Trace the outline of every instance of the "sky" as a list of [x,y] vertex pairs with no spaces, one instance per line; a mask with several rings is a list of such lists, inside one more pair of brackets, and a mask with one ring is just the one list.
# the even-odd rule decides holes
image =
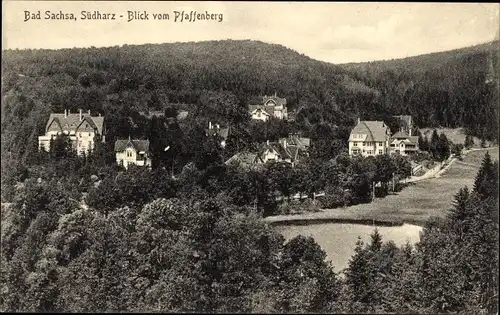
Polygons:
[[[315,59],[335,63],[358,62],[399,58],[454,49],[491,41],[498,36],[500,25],[499,14],[500,4],[496,3],[358,3],[324,2],[309,3],[301,2],[242,2],[106,1],[26,1],[4,0],[2,4],[2,49],[46,48],[51,49],[82,47],[103,47],[107,46],[231,39],[249,39],[282,45]],[[174,22],[174,11],[192,11],[223,15],[222,22],[202,20],[191,22]],[[84,20],[80,19],[82,10],[91,12],[114,13],[116,20]],[[78,20],[44,20],[44,11],[74,13]],[[137,20],[127,21],[128,11],[147,12],[149,20]],[[33,13],[41,12],[41,19],[25,20],[26,11]],[[152,13],[168,13],[170,20],[155,20]]]

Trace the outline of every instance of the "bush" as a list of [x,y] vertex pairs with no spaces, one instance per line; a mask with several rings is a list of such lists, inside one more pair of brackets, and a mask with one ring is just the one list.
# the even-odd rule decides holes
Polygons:
[[320,203],[320,207],[323,208],[336,208],[341,207],[348,203],[348,201],[346,198],[346,194],[343,189],[342,190],[339,186],[334,188],[327,188],[325,192],[325,195],[318,198],[317,198]]
[[277,214],[297,214],[307,212],[315,212],[319,211],[318,202],[310,199],[306,199],[301,201],[297,200],[285,201],[279,205],[277,210]]

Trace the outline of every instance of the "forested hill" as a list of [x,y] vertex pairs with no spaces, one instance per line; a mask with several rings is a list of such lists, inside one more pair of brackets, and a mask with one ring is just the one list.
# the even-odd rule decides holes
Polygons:
[[[91,85],[102,86],[109,86],[108,93],[119,92],[119,83],[123,83],[122,89],[134,90],[144,86],[147,90],[165,91],[171,102],[196,103],[197,97],[190,92],[197,90],[229,90],[242,99],[251,96],[277,93],[282,96],[286,96],[292,106],[305,94],[317,92],[316,97],[321,97],[319,92],[325,87],[329,88],[344,78],[338,75],[343,71],[334,65],[314,60],[283,46],[248,40],[237,41],[236,40],[215,41],[144,45],[101,48],[51,50],[9,50],[3,52],[4,61],[2,65],[5,72],[3,91],[9,90],[18,80],[19,75],[39,79],[48,77],[62,84],[70,85],[83,76],[88,76]],[[310,89],[314,86],[318,91]]]
[[[335,125],[352,125],[359,112],[365,112],[368,119],[377,92],[342,74],[343,70],[331,64],[314,60],[282,46],[247,40],[240,41],[226,40],[218,41],[196,42],[98,48],[47,50],[3,50],[2,67],[2,155],[8,151],[21,159],[36,150],[38,135],[42,133],[50,112],[63,112],[65,108],[75,113],[80,108],[105,114],[109,125],[115,126],[107,130],[119,137],[127,137],[130,131],[123,123],[132,110],[163,109],[172,104],[182,104],[189,107],[191,117],[202,115],[202,108],[215,99],[226,100],[236,99],[240,107],[245,109],[250,98],[277,93],[281,97],[286,97],[290,108],[306,109],[301,113],[302,121]],[[223,110],[211,108],[212,119],[225,121]]]
[[352,77],[382,92],[382,98],[385,105],[395,111],[403,110],[415,117],[419,126],[467,127],[476,136],[491,139],[498,139],[498,92],[500,64],[500,42],[497,40],[492,42],[454,50],[423,55],[401,59],[348,64],[340,65]]
[[[337,136],[343,140],[358,117],[369,120],[384,119],[396,114],[412,114],[419,127],[469,127],[472,134],[489,139],[496,138],[498,128],[496,120],[498,108],[497,85],[488,82],[489,69],[498,67],[498,48],[481,49],[477,47],[463,50],[405,59],[400,67],[392,66],[393,62],[372,63],[362,67],[350,65],[338,66],[312,59],[282,46],[247,40],[225,40],[219,41],[139,45],[121,47],[50,50],[8,50],[2,52],[2,159],[6,153],[22,161],[37,151],[37,136],[42,134],[50,112],[63,112],[65,108],[75,113],[80,109],[105,114],[111,142],[117,137],[143,136],[129,117],[136,111],[165,109],[173,104],[182,104],[190,113],[191,124],[211,119],[230,124],[227,118],[235,113],[245,112],[248,102],[255,97],[277,93],[281,97],[286,97],[289,107],[296,112],[295,131],[303,131],[306,135],[323,134],[328,138],[336,137],[324,130],[341,129]],[[498,73],[493,74],[496,79],[498,84]]]
[[348,70],[365,70],[372,71],[387,69],[397,70],[405,69],[412,72],[424,72],[436,67],[440,67],[445,63],[463,60],[463,58],[471,54],[484,53],[499,52],[499,40],[486,43],[447,51],[431,53],[398,59],[373,61],[369,62],[351,63],[342,64],[338,66]]

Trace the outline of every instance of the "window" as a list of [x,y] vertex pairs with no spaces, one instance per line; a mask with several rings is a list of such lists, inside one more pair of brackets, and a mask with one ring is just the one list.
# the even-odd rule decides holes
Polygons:
[[384,151],[380,149],[378,152],[378,154],[382,154],[383,152],[381,151]]
[[379,146],[383,146],[383,142],[379,142]]
[[367,153],[368,154],[372,154],[372,150],[368,150]]
[[354,147],[357,147],[358,145],[357,141],[356,143],[355,141],[353,144]]
[[366,146],[366,144],[367,143],[363,142],[363,146]]
[[132,157],[132,152],[131,151],[127,151],[127,153],[126,151],[127,157]]

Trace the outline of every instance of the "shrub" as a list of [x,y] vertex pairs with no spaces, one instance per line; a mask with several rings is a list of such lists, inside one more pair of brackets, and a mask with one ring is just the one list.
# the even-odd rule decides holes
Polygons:
[[307,212],[315,212],[319,211],[318,202],[310,199],[306,199],[301,201],[297,200],[285,201],[279,205],[277,210],[277,214],[297,214]]
[[340,187],[336,187],[334,188],[327,188],[325,192],[325,195],[318,198],[320,205],[321,208],[336,208],[344,206],[347,202],[346,197],[346,193]]

